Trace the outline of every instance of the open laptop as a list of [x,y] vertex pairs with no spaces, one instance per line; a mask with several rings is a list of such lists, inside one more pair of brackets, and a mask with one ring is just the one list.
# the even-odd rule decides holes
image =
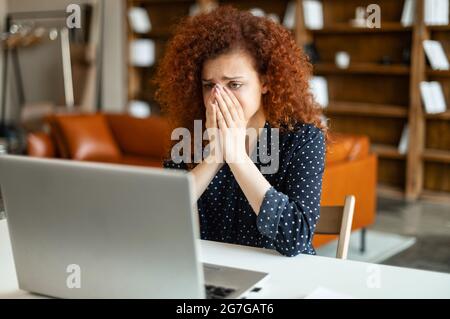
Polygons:
[[203,265],[199,260],[199,246],[198,217],[193,196],[191,175],[181,171],[145,168],[121,165],[31,158],[20,156],[1,155],[0,160],[0,180],[19,285],[21,289],[44,295],[68,298],[243,298],[267,277],[266,273],[213,265]]

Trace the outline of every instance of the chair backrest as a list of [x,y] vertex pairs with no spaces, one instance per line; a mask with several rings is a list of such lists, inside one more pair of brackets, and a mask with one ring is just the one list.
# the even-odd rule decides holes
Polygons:
[[345,259],[347,258],[348,249],[355,204],[355,196],[351,195],[346,195],[344,206],[322,206],[320,209],[320,217],[318,225],[316,227],[315,233],[318,234],[339,235],[336,258]]

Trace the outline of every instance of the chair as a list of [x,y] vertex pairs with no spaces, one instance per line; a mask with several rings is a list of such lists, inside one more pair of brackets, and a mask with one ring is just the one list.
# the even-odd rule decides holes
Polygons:
[[322,206],[320,209],[320,217],[319,222],[316,228],[315,234],[339,235],[336,258],[342,259],[346,259],[347,257],[349,243],[352,225],[353,216],[355,204],[355,196],[351,195],[346,195],[344,206]]

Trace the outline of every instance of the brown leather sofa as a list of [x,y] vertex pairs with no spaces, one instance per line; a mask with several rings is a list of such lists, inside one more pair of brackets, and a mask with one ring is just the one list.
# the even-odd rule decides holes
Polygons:
[[[141,119],[122,114],[54,115],[46,117],[47,128],[46,132],[36,132],[28,134],[27,141],[28,156],[43,157],[105,162],[155,167],[162,167],[162,161],[170,141],[170,134],[166,121],[159,117],[152,117]],[[343,205],[345,195],[352,194],[356,196],[356,202],[352,229],[363,229],[374,223],[376,208],[376,192],[377,158],[375,154],[370,153],[370,142],[366,136],[359,136],[336,134],[332,134],[332,142],[327,147],[326,164],[323,179],[323,183],[321,205]],[[335,238],[335,236],[316,235],[313,244],[317,247]]]

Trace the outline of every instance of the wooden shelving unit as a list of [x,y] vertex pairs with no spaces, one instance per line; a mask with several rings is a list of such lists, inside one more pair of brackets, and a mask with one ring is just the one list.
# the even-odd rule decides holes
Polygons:
[[[300,47],[313,42],[319,55],[319,61],[314,66],[314,74],[327,77],[330,104],[325,110],[326,116],[330,118],[331,129],[337,132],[368,135],[372,143],[372,149],[379,157],[379,194],[410,199],[424,198],[445,200],[450,198],[450,110],[440,114],[425,114],[419,89],[420,81],[435,80],[441,82],[448,106],[450,103],[450,71],[436,71],[427,66],[422,43],[425,39],[437,39],[443,44],[446,54],[450,55],[450,26],[426,26],[423,21],[423,0],[417,0],[414,25],[406,27],[400,23],[404,0],[322,0],[324,21],[324,28],[320,30],[307,30],[304,25],[302,0],[295,0],[297,5],[295,26],[291,31]],[[156,41],[156,62],[162,56],[166,42],[172,35],[172,26],[182,17],[188,14],[190,5],[197,3],[203,8],[210,3],[221,4],[231,4],[242,10],[258,7],[269,13],[277,14],[282,22],[289,0],[251,0],[247,1],[231,0],[127,0],[127,7],[138,6],[148,9],[153,28],[148,34],[134,34],[128,27],[128,39],[149,38]],[[129,67],[129,99],[142,99],[154,105],[153,98],[154,89],[149,82],[157,63],[150,68]],[[352,26],[349,22],[353,17],[357,6],[366,6],[374,2],[381,7],[381,28],[360,28]],[[340,51],[347,51],[351,57],[350,66],[344,70],[335,66],[335,54]],[[398,145],[405,124],[409,129],[409,146],[406,154],[399,154]]]
[[[423,79],[427,81],[439,81],[443,90],[447,105],[447,111],[439,114],[427,114],[421,111],[417,118],[418,127],[423,128],[419,130],[420,137],[419,140],[423,141],[420,154],[421,158],[418,165],[419,169],[415,173],[422,182],[416,189],[417,196],[428,200],[450,202],[450,98],[450,71],[436,71],[427,66],[425,57],[421,57],[421,68],[424,72]],[[440,26],[427,26],[421,21],[418,26],[417,34],[423,40],[430,39],[440,41],[447,55],[450,60],[450,25]]]
[[[330,103],[325,111],[333,130],[345,133],[369,135],[372,143],[371,150],[379,156],[378,192],[385,196],[406,198],[412,200],[420,198],[450,198],[450,107],[447,112],[438,114],[425,114],[419,88],[421,80],[433,80],[441,82],[448,106],[450,103],[450,71],[434,71],[427,64],[422,44],[424,39],[435,39],[441,42],[447,54],[450,55],[450,26],[425,26],[423,16],[424,0],[417,0],[415,11],[415,23],[410,27],[405,27],[400,23],[404,2],[387,0],[369,1],[322,0],[324,20],[324,28],[319,30],[304,30],[304,34],[298,38],[302,40],[302,45],[313,43],[318,53],[319,60],[314,66],[314,74],[327,78]],[[381,28],[376,29],[353,27],[350,23],[357,6],[366,6],[372,3],[378,4],[381,9]],[[347,69],[338,68],[335,63],[335,54],[340,51],[346,51],[352,59]],[[409,146],[406,154],[399,153],[398,146],[404,125],[409,127]]]

